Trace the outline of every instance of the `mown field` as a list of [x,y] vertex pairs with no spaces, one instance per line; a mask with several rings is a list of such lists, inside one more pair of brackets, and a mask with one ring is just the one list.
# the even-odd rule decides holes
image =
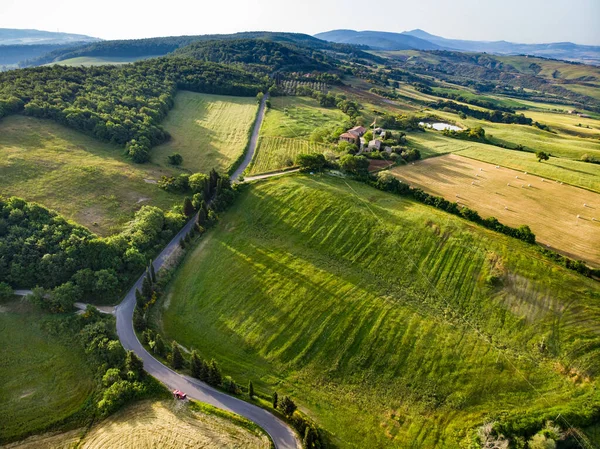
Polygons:
[[248,171],[250,175],[268,172],[286,168],[292,166],[298,154],[308,152],[325,152],[332,146],[310,141],[311,133],[320,128],[341,125],[347,121],[347,117],[340,110],[320,107],[317,101],[308,97],[288,96],[290,97],[272,97],[272,106],[267,112],[260,131],[260,138],[257,150]]
[[494,416],[505,420],[526,415],[528,419],[579,410],[599,400],[596,377],[600,371],[600,297],[598,284],[549,262],[540,255],[536,247],[486,230],[437,210],[360,184],[323,175],[286,177],[252,185],[198,247],[187,256],[157,310],[163,334],[190,348],[197,348],[205,358],[216,358],[225,372],[244,385],[250,378],[260,391],[291,394],[305,410],[325,428],[340,447],[371,448],[406,445],[417,448],[453,447],[469,442],[472,430]]
[[162,124],[171,135],[171,140],[151,150],[152,162],[168,167],[168,155],[177,152],[183,156],[183,163],[180,167],[193,172],[207,172],[214,168],[225,173],[243,152],[248,142],[250,129],[253,125],[258,106],[255,98],[214,95],[182,91],[176,94],[174,108],[171,110]]
[[123,156],[124,149],[100,141],[47,120],[15,115],[0,119],[0,195],[21,197],[29,201],[35,201],[50,208],[101,235],[106,235],[120,230],[123,224],[133,218],[133,213],[144,204],[167,208],[182,200],[180,196],[163,191],[154,184],[146,183],[145,179],[157,181],[163,175],[170,175],[174,171],[151,164],[138,165],[132,163]]
[[231,448],[269,449],[269,441],[265,436],[246,429],[225,418],[202,411],[204,406],[194,409],[183,403],[169,400],[159,402],[145,401],[131,405],[95,425],[88,431],[81,429],[56,435],[40,435],[7,447],[11,449],[50,449],[78,447],[84,449],[101,449],[105,448],[118,449],[157,448],[173,449],[194,448],[202,449]]
[[456,139],[445,136],[440,132],[432,131],[425,132],[413,132],[408,134],[408,140],[409,146],[416,148],[420,151],[423,158],[427,158],[452,153],[458,154],[485,162],[535,174],[546,178],[560,181],[583,188],[600,192],[600,165],[582,162],[565,158],[558,158],[552,157],[547,161],[539,162],[533,153],[504,149],[493,145]]
[[323,153],[330,149],[328,145],[307,140],[284,137],[261,137],[255,155],[254,160],[249,169],[249,175],[251,175],[283,169],[294,166],[296,158],[299,154],[303,154],[317,152]]
[[0,303],[0,340],[2,347],[0,363],[0,442],[43,429],[69,417],[81,410],[90,396],[94,387],[93,373],[88,366],[83,351],[43,330],[42,321],[54,319],[53,317],[39,312],[22,302]]
[[500,167],[463,157],[456,154],[452,154],[425,160],[412,165],[396,167],[391,172],[403,180],[430,193],[455,201],[477,211],[485,218],[491,216],[498,218],[502,223],[515,227],[526,223],[536,235],[537,241],[571,257],[583,260],[596,267],[600,267],[600,212],[600,194],[551,181],[532,174]]

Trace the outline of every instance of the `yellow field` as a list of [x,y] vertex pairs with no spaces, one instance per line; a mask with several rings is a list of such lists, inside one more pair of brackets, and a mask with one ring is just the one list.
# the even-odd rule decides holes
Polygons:
[[49,434],[30,438],[24,441],[6,447],[13,449],[42,449],[71,448],[75,447],[83,449],[131,449],[146,448],[177,449],[192,448],[205,449],[230,448],[250,448],[265,449],[269,448],[269,442],[266,436],[259,435],[234,424],[226,419],[208,414],[192,411],[183,403],[170,400],[159,402],[146,401],[132,405],[96,425],[84,436],[86,430],[82,429],[55,435]]
[[171,135],[171,140],[151,150],[152,161],[164,166],[168,165],[167,156],[176,152],[183,156],[183,163],[181,167],[192,172],[207,172],[214,168],[225,173],[242,153],[248,141],[250,129],[254,122],[258,106],[255,98],[214,95],[180,91],[175,98],[175,105],[162,124]]
[[541,177],[522,172],[477,161],[453,154],[427,159],[412,165],[401,166],[393,169],[392,173],[414,186],[419,187],[428,192],[455,201],[479,212],[482,217],[494,216],[503,223],[514,227],[525,224],[529,225],[536,236],[538,242],[571,257],[583,260],[593,266],[600,267],[600,194],[552,181],[543,182]]

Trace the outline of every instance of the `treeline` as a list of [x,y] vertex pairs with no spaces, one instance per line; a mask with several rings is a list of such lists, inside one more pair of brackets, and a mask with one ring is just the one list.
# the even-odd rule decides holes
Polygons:
[[295,71],[299,70],[306,71],[320,70],[324,71],[334,68],[329,58],[319,50],[297,46],[292,44],[284,44],[270,40],[260,39],[239,39],[235,40],[213,40],[196,42],[172,52],[174,57],[189,57],[200,61],[249,65],[263,67],[264,71],[282,70]]
[[482,127],[477,127],[473,128],[468,128],[458,131],[445,128],[442,132],[443,135],[463,140],[466,140],[482,142],[487,142],[485,131]]
[[208,93],[247,96],[254,96],[265,87],[262,80],[247,72],[233,67],[185,59],[162,58],[120,66],[74,67],[57,66],[18,70],[0,73],[0,117],[19,112],[31,116],[51,119],[105,141],[126,146],[127,153],[136,163],[148,161],[150,148],[168,139],[170,135],[159,125],[171,107],[177,89]]
[[320,106],[332,108],[334,107],[340,110],[352,118],[357,117],[360,113],[360,107],[359,103],[353,100],[349,100],[345,95],[341,94],[324,93],[306,86],[300,85],[296,87],[296,95],[301,96],[308,96],[318,101]]
[[494,109],[485,111],[474,109],[464,105],[449,101],[439,100],[441,101],[429,103],[428,107],[435,109],[444,110],[461,113],[467,116],[473,117],[477,119],[485,120],[496,123],[520,124],[527,125],[533,125],[533,119],[526,117],[522,114],[516,114],[509,112],[504,112],[498,109]]

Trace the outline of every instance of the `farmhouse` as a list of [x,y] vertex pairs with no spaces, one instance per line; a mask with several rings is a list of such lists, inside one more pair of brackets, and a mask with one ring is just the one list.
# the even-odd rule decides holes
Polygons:
[[371,151],[375,150],[379,151],[381,148],[382,143],[380,140],[376,139],[369,141],[368,147],[366,151],[370,152]]
[[346,133],[341,134],[339,139],[342,141],[345,141],[354,144],[356,144],[359,137],[359,136],[349,132],[344,132]]
[[356,137],[360,137],[364,135],[367,129],[361,126],[356,126],[347,131],[348,133],[356,135]]

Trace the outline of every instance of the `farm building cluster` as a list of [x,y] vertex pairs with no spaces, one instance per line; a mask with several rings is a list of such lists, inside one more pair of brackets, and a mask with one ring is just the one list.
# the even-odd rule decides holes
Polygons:
[[339,139],[355,145],[359,148],[359,152],[384,151],[391,155],[393,150],[391,146],[384,144],[384,141],[388,138],[390,133],[381,128],[373,128],[373,138],[367,142],[363,136],[366,134],[367,130],[364,126],[355,126],[344,133],[340,135]]

